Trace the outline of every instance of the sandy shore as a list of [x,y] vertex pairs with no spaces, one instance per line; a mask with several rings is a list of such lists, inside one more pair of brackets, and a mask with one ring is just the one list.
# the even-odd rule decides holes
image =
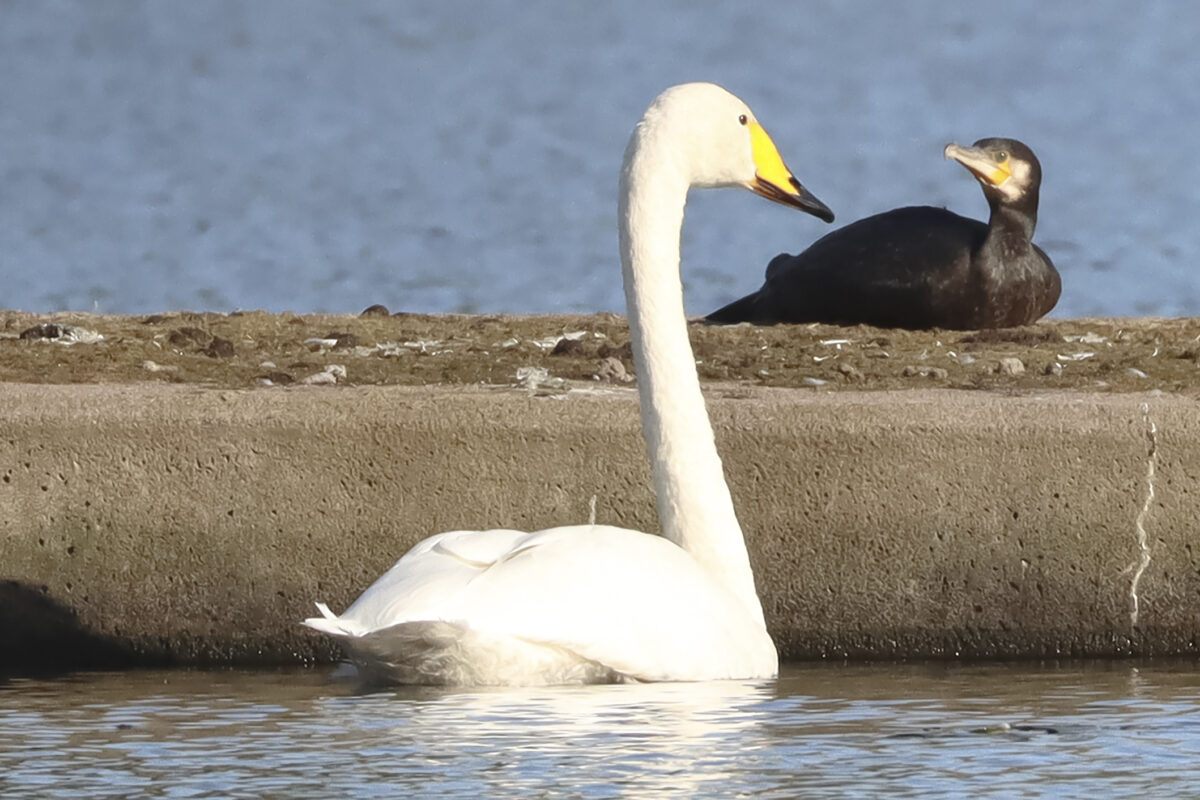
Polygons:
[[[514,384],[519,370],[542,369],[553,384],[595,383],[597,375],[607,376],[605,361],[614,358],[633,374],[625,318],[611,314],[539,316],[378,315],[347,316],[249,312],[226,315],[183,312],[140,317],[75,314],[38,315],[21,312],[0,312],[0,381],[48,383],[164,382],[236,389],[301,382],[335,365],[346,369],[341,385]],[[1200,391],[1200,319],[1127,319],[1046,320],[1024,328],[977,332],[938,331],[908,332],[857,326],[691,327],[692,339],[702,379],[756,386],[808,388],[819,391],[863,391],[922,388],[1111,392],[1158,390],[1194,396]],[[103,336],[103,340],[64,346],[42,335],[66,325]]]

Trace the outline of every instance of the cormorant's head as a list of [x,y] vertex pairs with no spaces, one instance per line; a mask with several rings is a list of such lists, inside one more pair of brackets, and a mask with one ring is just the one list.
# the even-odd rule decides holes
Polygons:
[[1004,138],[986,138],[977,141],[970,148],[951,143],[945,146],[944,153],[945,157],[954,159],[967,168],[979,181],[987,195],[1004,203],[1012,204],[1031,196],[1035,203],[1041,179],[1040,163],[1030,148],[1017,140]]

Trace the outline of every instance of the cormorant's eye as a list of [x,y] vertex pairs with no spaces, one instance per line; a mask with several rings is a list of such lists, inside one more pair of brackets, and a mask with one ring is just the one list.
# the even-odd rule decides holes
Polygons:
[[744,113],[738,116],[738,120],[741,125],[746,125],[748,122],[748,118]]
[[996,155],[996,161],[1002,163],[1008,160],[1009,155],[1006,151],[1000,150]]

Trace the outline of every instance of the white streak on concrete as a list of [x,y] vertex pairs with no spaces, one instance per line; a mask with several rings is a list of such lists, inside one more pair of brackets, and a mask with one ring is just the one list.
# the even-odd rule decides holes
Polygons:
[[1146,434],[1149,445],[1147,460],[1146,485],[1147,489],[1144,503],[1135,520],[1136,539],[1139,552],[1137,564],[1130,566],[1133,571],[1129,593],[1131,601],[1130,618],[1132,627],[1137,627],[1140,607],[1138,588],[1141,579],[1151,560],[1151,555],[1145,523],[1150,511],[1155,495],[1155,476],[1157,456],[1157,428],[1150,416],[1148,403],[1143,403],[1141,407],[1146,428]]

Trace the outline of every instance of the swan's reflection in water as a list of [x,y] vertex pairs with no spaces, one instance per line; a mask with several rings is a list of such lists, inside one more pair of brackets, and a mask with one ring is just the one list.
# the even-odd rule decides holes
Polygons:
[[161,796],[196,797],[738,797],[1032,797],[1189,796],[1200,783],[1200,672],[1193,661],[1141,664],[1099,662],[1046,667],[1030,665],[904,665],[787,667],[779,680],[490,690],[398,689],[365,693],[323,671],[102,673],[52,680],[0,679],[0,790],[4,797],[47,798]]
[[775,694],[775,681],[654,684],[459,691],[407,688],[387,693],[328,699],[326,709],[331,717],[344,720],[349,706],[368,713],[356,715],[362,727],[378,735],[376,755],[405,759],[409,770],[419,770],[430,787],[445,784],[483,796],[517,796],[555,775],[545,786],[572,787],[589,796],[614,796],[634,789],[649,796],[721,796],[724,787],[742,773],[770,732],[763,726]]

